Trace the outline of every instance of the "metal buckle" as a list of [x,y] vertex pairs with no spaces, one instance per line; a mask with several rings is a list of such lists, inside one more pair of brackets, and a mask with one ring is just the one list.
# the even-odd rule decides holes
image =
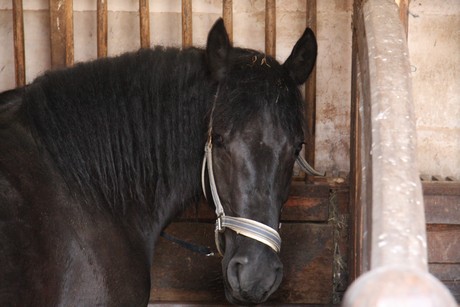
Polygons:
[[222,213],[221,215],[217,217],[216,222],[216,226],[215,230],[219,232],[219,233],[223,233],[225,229],[222,226]]

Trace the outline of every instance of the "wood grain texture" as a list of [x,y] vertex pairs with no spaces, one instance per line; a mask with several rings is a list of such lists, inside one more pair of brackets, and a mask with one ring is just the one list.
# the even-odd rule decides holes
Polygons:
[[270,56],[276,57],[276,0],[266,0],[265,17],[265,53]]
[[330,190],[329,185],[323,184],[306,184],[303,182],[293,182],[291,186],[290,197],[283,207],[282,218],[281,216],[282,222],[294,221],[303,222],[309,221],[314,222],[327,222],[329,218],[329,196]]
[[429,271],[437,278],[442,281],[459,281],[459,288],[460,286],[460,263],[452,263],[454,264],[446,263],[430,263],[429,266]]
[[428,261],[431,263],[460,263],[460,225],[428,225],[427,228]]
[[[332,299],[332,254],[333,248],[332,227],[327,225],[311,224],[284,224],[281,230],[281,235],[283,242],[281,257],[284,267],[284,278],[279,290],[275,292],[269,300],[268,304],[292,303],[329,304]],[[160,239],[155,256],[155,261],[152,271],[152,279],[151,302],[176,302],[226,304],[224,293],[220,261],[220,257],[206,257],[192,253],[168,241]],[[202,223],[173,223],[165,230],[169,233],[188,241],[214,247],[214,225]]]
[[107,12],[108,14],[107,5],[107,0],[97,0],[97,54],[98,58],[106,57],[108,53],[108,25]]
[[64,67],[73,65],[74,57],[73,28],[73,4],[72,0],[49,0],[50,20],[50,29],[51,35],[50,39],[51,55],[51,64],[52,68]]
[[182,0],[182,47],[184,48],[192,46],[193,42],[192,17],[192,0]]
[[[330,184],[307,184],[303,182],[293,182],[291,187],[289,200],[284,205],[281,220],[283,222],[327,222],[329,218],[329,200]],[[216,218],[213,207],[204,201],[199,204],[190,206],[179,218],[180,221],[213,222]]]
[[[305,157],[309,164],[313,166],[315,165],[315,153],[316,117],[316,85],[317,81],[316,72],[316,64],[305,84],[305,109],[306,131],[306,144]],[[317,34],[317,7],[316,0],[306,0],[306,26],[312,29],[316,36]],[[308,180],[313,181],[311,177]]]
[[362,15],[361,11],[362,1],[358,0],[354,2],[354,9],[353,14],[357,20],[353,23],[352,66],[352,95],[351,118],[351,154],[350,205],[352,209],[351,220],[351,227],[352,245],[349,258],[350,272],[350,277],[351,281],[355,279],[370,268],[371,238],[371,211],[367,206],[372,203],[372,169],[371,142],[371,113],[369,105],[363,102],[370,101],[370,91],[369,78],[365,78],[366,67],[369,65],[367,56],[368,52],[365,36],[363,35],[364,23],[362,19],[357,17]]
[[[446,181],[436,180],[438,181],[422,181],[422,186],[424,199],[426,223],[431,224],[443,224],[460,225],[460,181]],[[432,176],[428,176],[431,180]]]
[[223,0],[222,7],[222,14],[224,22],[225,27],[227,31],[229,38],[231,44],[233,44],[233,0]]
[[139,9],[140,31],[140,36],[141,48],[149,48],[150,46],[150,31],[149,4],[149,0],[139,0]]
[[16,86],[19,87],[25,85],[26,80],[25,61],[24,35],[24,30],[23,7],[22,0],[13,0],[13,28],[14,46],[14,50],[15,74]]

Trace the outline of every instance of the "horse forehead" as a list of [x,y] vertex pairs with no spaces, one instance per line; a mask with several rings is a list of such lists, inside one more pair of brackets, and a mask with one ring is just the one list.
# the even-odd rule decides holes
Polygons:
[[249,120],[241,131],[239,136],[237,138],[243,141],[248,144],[252,144],[263,145],[275,148],[283,147],[287,144],[290,138],[286,130],[281,125],[279,120],[267,112],[265,112],[258,116]]

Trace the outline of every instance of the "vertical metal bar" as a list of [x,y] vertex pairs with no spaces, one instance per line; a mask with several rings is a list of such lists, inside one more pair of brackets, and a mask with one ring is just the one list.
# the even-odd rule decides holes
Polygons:
[[107,15],[108,11],[107,4],[107,0],[97,0],[97,54],[98,58],[106,57],[108,53],[107,45],[108,47],[108,22]]
[[[315,146],[316,124],[316,65],[305,84],[305,118],[307,122],[306,129],[306,147],[307,149],[305,155],[306,160],[313,166],[315,162]],[[317,30],[317,4],[316,0],[306,0],[306,25],[311,28],[316,36]]]
[[275,57],[276,55],[276,0],[266,0],[265,21],[265,50],[266,54]]
[[51,37],[50,41],[51,47],[51,64],[52,68],[68,66],[72,65],[74,60],[73,31],[73,4],[72,0],[49,0],[50,20],[50,27]]
[[185,48],[190,46],[193,44],[192,29],[192,0],[182,0],[182,47]]
[[225,27],[227,31],[229,38],[230,42],[233,43],[233,1],[231,0],[223,0],[223,14],[222,12]]
[[140,26],[140,37],[141,47],[144,48],[149,48],[150,46],[150,29],[149,8],[149,0],[139,0],[139,4]]
[[20,87],[21,86],[25,85],[25,81],[26,77],[25,72],[25,65],[24,30],[23,7],[22,0],[12,0],[13,8],[13,21],[14,43],[15,65],[15,72],[16,86]]

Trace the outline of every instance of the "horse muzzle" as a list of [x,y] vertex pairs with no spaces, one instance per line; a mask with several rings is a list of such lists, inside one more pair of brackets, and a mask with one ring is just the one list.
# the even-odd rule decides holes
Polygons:
[[225,234],[226,250],[222,263],[225,287],[225,292],[227,300],[234,304],[246,305],[251,304],[260,304],[267,300],[270,295],[278,288],[281,282],[283,274],[283,266],[279,258],[278,254],[266,245],[246,237],[238,236],[233,233]]

